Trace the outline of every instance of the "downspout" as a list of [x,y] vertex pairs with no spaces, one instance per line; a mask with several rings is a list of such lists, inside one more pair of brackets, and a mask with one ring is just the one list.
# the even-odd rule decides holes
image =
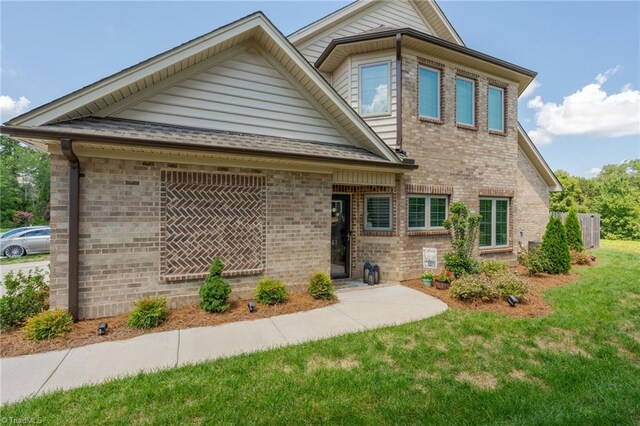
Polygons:
[[396,125],[397,129],[396,146],[396,151],[402,152],[402,143],[403,139],[402,124],[402,58],[401,44],[402,34],[397,32],[395,40],[396,42],[396,95],[397,99],[396,114]]
[[71,139],[64,138],[60,140],[62,152],[68,161],[69,167],[69,195],[68,218],[68,309],[74,320],[78,321],[79,305],[78,299],[79,277],[79,185],[80,169],[79,160],[73,150]]

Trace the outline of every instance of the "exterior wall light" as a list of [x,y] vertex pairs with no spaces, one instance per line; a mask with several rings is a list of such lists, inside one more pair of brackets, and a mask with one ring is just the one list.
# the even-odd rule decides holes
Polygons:
[[108,327],[108,324],[104,322],[101,322],[98,327],[97,332],[99,336],[105,335]]

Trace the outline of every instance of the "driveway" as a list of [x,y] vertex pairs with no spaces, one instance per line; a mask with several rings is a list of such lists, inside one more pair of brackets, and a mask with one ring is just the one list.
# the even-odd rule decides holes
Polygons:
[[330,306],[309,311],[216,326],[152,333],[126,340],[101,343],[65,350],[0,359],[0,405],[60,389],[65,390],[89,384],[100,383],[112,378],[132,375],[142,371],[152,371],[278,347],[386,326],[401,324],[426,318],[442,313],[448,306],[440,300],[401,285],[391,285],[383,287],[370,287],[337,291],[338,303]]
[[[5,275],[12,271],[15,275],[16,274],[21,271],[26,274],[29,270],[33,270],[39,268],[46,272],[49,272],[49,260],[34,262],[23,263],[19,263],[4,265],[0,265],[0,296],[3,296],[6,292],[4,285],[4,279]],[[48,282],[48,273],[46,279]]]

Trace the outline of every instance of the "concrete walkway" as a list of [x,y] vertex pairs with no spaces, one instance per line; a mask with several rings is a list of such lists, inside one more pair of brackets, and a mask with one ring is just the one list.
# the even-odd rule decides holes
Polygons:
[[342,290],[337,293],[339,302],[334,305],[309,311],[223,325],[153,333],[125,340],[94,344],[66,350],[0,359],[0,404],[11,403],[25,398],[59,389],[69,389],[88,384],[99,383],[112,378],[136,374],[141,371],[152,371],[298,343],[374,328],[405,323],[426,318],[443,312],[448,308],[444,302],[417,291],[400,285]]

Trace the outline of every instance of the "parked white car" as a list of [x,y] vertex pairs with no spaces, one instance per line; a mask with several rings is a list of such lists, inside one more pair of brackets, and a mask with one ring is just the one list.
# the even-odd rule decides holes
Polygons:
[[0,236],[0,253],[8,257],[19,257],[27,254],[46,253],[50,253],[50,227],[46,226],[36,226],[32,227],[18,228],[6,232]]

